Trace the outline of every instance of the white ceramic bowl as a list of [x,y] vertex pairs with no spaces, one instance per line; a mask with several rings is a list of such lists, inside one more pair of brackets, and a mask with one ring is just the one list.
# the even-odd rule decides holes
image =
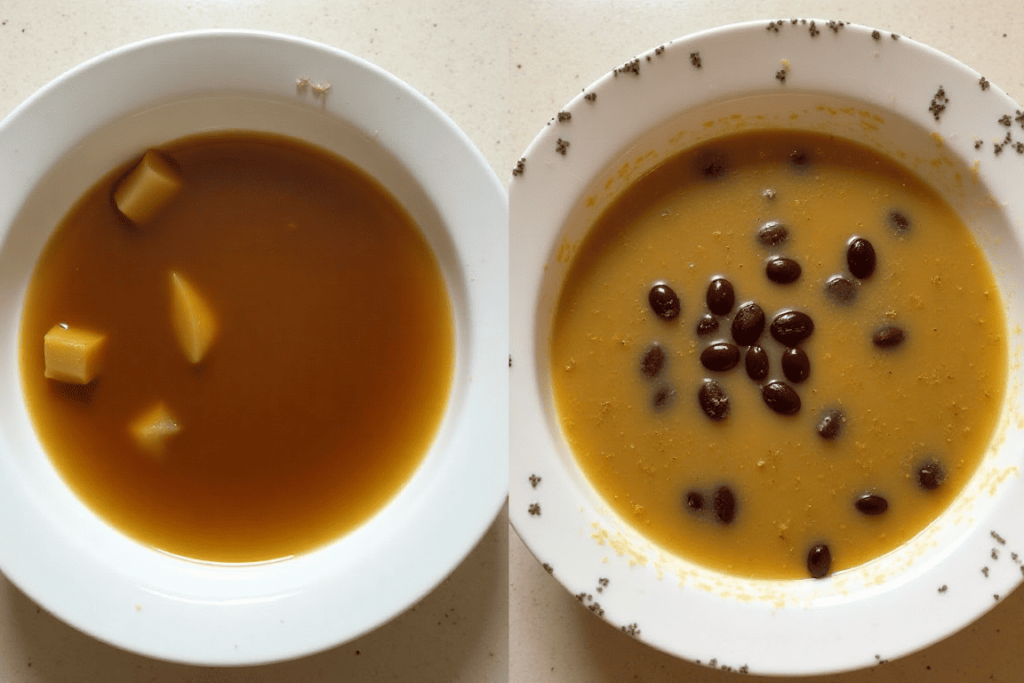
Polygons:
[[573,459],[553,411],[548,366],[548,345],[553,309],[572,251],[596,216],[629,183],[673,154],[705,140],[734,131],[776,127],[826,132],[853,139],[898,159],[941,192],[974,230],[994,268],[1007,306],[1011,351],[1017,359],[1022,349],[1024,227],[1024,116],[1019,105],[967,66],[914,41],[860,26],[820,20],[765,21],[708,31],[667,43],[627,62],[580,93],[541,132],[525,152],[510,184],[513,355],[510,515],[515,528],[537,559],[585,606],[621,630],[661,650],[714,667],[754,673],[788,675],[832,672],[874,665],[933,643],[970,623],[1024,581],[1024,426],[1021,419],[1020,391],[1024,370],[1019,362],[1012,363],[1004,410],[994,442],[966,489],[937,521],[907,544],[880,559],[823,580],[772,581],[744,579],[713,572],[655,546],[604,504]]
[[[45,87],[0,123],[0,458],[0,570],[35,601],[71,625],[122,648],[167,660],[214,665],[257,664],[308,654],[357,637],[401,613],[443,580],[474,547],[500,509],[507,493],[507,199],[500,182],[468,138],[426,98],[382,70],[345,52],[301,39],[256,32],[208,31],[162,37],[119,49],[79,66]],[[401,492],[363,526],[319,550],[285,561],[247,565],[214,565],[178,559],[137,544],[99,520],[66,487],[41,449],[25,410],[18,368],[17,337],[23,297],[32,269],[53,227],[82,193],[105,173],[147,148],[193,133],[223,129],[266,131],[300,138],[347,158],[383,183],[416,219],[438,256],[453,302],[456,331],[456,369],[447,411],[429,454]],[[323,95],[314,87],[331,84]]]

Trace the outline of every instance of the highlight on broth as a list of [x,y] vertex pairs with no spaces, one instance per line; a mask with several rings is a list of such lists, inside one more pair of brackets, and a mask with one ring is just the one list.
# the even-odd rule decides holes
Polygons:
[[304,553],[341,536],[374,515],[406,483],[427,452],[445,412],[454,366],[454,326],[450,301],[439,263],[416,223],[384,188],[350,163],[298,141],[269,135],[234,132],[187,138],[145,153],[140,161],[109,173],[78,202],[54,232],[36,267],[27,293],[20,335],[22,382],[30,415],[51,462],[80,499],[115,528],[152,547],[183,557],[222,562],[264,561]]
[[896,163],[856,143],[818,134],[780,130],[745,133],[714,140],[672,158],[627,189],[594,223],[569,267],[553,316],[550,367],[555,408],[564,434],[581,469],[609,505],[659,546],[704,565],[734,575],[772,579],[819,578],[868,562],[902,545],[936,519],[968,481],[989,445],[1001,409],[1009,358],[1001,296],[985,256],[962,221],[935,191]]

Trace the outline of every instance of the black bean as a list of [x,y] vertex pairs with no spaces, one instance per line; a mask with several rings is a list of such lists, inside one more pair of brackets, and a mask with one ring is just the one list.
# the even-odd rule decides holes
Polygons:
[[675,392],[670,386],[661,386],[656,389],[652,397],[652,406],[655,412],[660,412],[669,406],[674,398]]
[[810,316],[800,311],[787,311],[777,315],[771,324],[770,331],[773,338],[787,346],[795,346],[812,335],[814,328],[814,323]]
[[717,315],[726,315],[732,310],[735,300],[735,295],[733,286],[726,278],[715,278],[709,285],[706,296],[706,301],[708,309],[713,313]]
[[856,301],[859,294],[859,285],[844,277],[840,276],[834,276],[826,282],[824,290],[827,298],[835,303],[840,304],[849,305]]
[[698,400],[701,408],[708,417],[713,420],[721,420],[726,418],[729,412],[729,398],[719,384],[711,380],[706,380],[702,385],[698,393]]
[[800,410],[801,402],[799,395],[792,387],[778,380],[767,383],[762,389],[762,396],[765,403],[775,412],[786,415],[791,415],[796,413]]
[[795,150],[790,153],[789,158],[790,162],[795,166],[800,167],[804,166],[809,163],[809,156],[806,151],[800,150]]
[[663,368],[666,356],[662,347],[655,341],[647,350],[644,354],[641,360],[641,370],[644,376],[651,378],[656,377]]
[[685,504],[687,508],[698,512],[703,510],[705,506],[705,502],[703,494],[697,491],[688,491],[685,496]]
[[716,332],[719,328],[719,322],[712,314],[704,314],[698,321],[696,328],[696,332],[697,336],[702,337],[710,335]]
[[816,428],[817,433],[824,439],[829,441],[834,440],[839,436],[846,419],[842,411],[838,409],[827,409],[822,413]]
[[720,153],[709,153],[701,156],[697,163],[697,171],[699,176],[707,180],[715,180],[724,176],[728,170],[728,161],[724,155]]
[[900,346],[905,340],[905,334],[902,328],[892,325],[883,325],[874,332],[872,336],[872,341],[878,348],[889,349]]
[[902,213],[898,211],[890,211],[887,217],[889,226],[898,234],[903,234],[909,231],[911,227],[911,221]]
[[919,486],[926,490],[935,490],[945,481],[946,475],[943,467],[936,459],[930,459],[917,468],[917,478]]
[[681,303],[679,298],[671,287],[664,283],[660,283],[653,286],[649,293],[649,303],[653,311],[660,317],[664,319],[673,319],[678,316],[681,311]]
[[804,381],[808,378],[811,369],[809,357],[802,349],[790,347],[786,349],[783,353],[781,361],[781,366],[785,377],[794,383],[799,383]]
[[749,346],[755,344],[763,332],[765,325],[765,316],[763,310],[755,303],[749,302],[739,307],[734,317],[731,329],[733,338],[740,346]]
[[778,284],[788,284],[796,281],[800,276],[802,272],[802,268],[798,262],[790,258],[784,257],[775,257],[768,260],[766,267],[766,275],[769,280]]
[[713,509],[718,521],[724,524],[728,524],[732,522],[735,516],[736,506],[736,502],[735,497],[731,489],[726,486],[721,486],[715,493],[713,499]]
[[856,499],[855,506],[858,511],[864,514],[873,516],[882,514],[886,512],[888,508],[888,503],[885,498],[876,494],[865,493]]
[[761,346],[755,345],[749,347],[746,354],[745,363],[746,372],[750,378],[756,381],[763,380],[769,374],[769,358],[767,353]]
[[700,359],[705,368],[714,371],[727,371],[732,369],[739,363],[741,355],[740,349],[736,345],[725,342],[719,342],[709,345],[702,353]]
[[807,567],[811,577],[817,579],[827,576],[831,570],[832,559],[830,550],[828,546],[824,544],[816,544],[810,548],[807,557]]
[[863,238],[858,237],[850,240],[847,251],[847,264],[851,274],[860,279],[864,279],[872,275],[875,269],[876,263],[876,256],[875,251],[871,242]]
[[763,225],[758,231],[758,239],[764,246],[776,246],[785,241],[788,237],[788,229],[781,222],[771,221]]

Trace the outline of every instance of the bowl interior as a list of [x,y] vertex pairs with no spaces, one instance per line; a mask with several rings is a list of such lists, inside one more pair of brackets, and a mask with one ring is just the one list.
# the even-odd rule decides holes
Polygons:
[[[979,87],[979,75],[934,51],[911,42],[874,39],[869,28],[850,26],[814,36],[804,24],[789,24],[777,35],[760,22],[706,32],[658,47],[587,88],[534,140],[511,187],[513,273],[517,273],[512,309],[514,358],[523,371],[513,377],[512,498],[511,518],[526,544],[565,586],[594,611],[632,635],[677,656],[770,674],[821,673],[869,665],[929,644],[973,620],[993,604],[993,595],[1020,583],[1023,569],[1011,559],[1000,568],[999,582],[970,581],[971,589],[953,598],[939,587],[971,570],[972,576],[1008,534],[1024,546],[1019,475],[1022,444],[1018,405],[1021,367],[1011,364],[1000,426],[983,462],[959,498],[926,531],[888,555],[824,581],[761,581],[716,573],[658,548],[606,505],[579,469],[562,435],[551,397],[548,352],[554,306],[573,254],[596,217],[629,184],[677,152],[725,134],[762,129],[798,129],[850,138],[900,162],[938,190],[972,229],[991,262],[1006,304],[1012,355],[1020,354],[1024,306],[1019,293],[1024,205],[1010,180],[1024,168],[1024,160],[993,153],[991,138],[1005,133],[992,124],[1015,106],[1008,98]],[[936,119],[929,108],[940,86],[962,105]],[[942,617],[922,625],[908,615],[945,605]],[[680,623],[678,614],[701,614],[693,623]]]
[[[244,32],[204,32],[162,38],[108,54],[60,78],[16,111],[0,127],[0,173],[6,192],[0,216],[0,375],[5,379],[0,396],[6,416],[0,432],[5,513],[24,522],[0,536],[0,560],[5,573],[32,597],[72,625],[119,646],[161,658],[196,663],[233,664],[266,662],[313,652],[357,636],[387,621],[439,583],[473,547],[500,508],[506,489],[507,417],[500,341],[507,333],[507,321],[493,301],[506,301],[507,271],[500,267],[507,213],[504,193],[481,156],[455,125],[420,95],[381,70],[345,53],[294,38]],[[221,130],[248,130],[285,135],[308,142],[353,162],[388,189],[416,221],[438,257],[451,300],[455,325],[456,366],[447,410],[429,453],[401,491],[361,527],[314,552],[281,561],[238,566],[196,562],[158,552],[127,539],[93,515],[65,486],[37,442],[21,396],[17,346],[22,300],[35,263],[54,226],[79,197],[106,172],[148,148],[190,135]],[[332,86],[324,95],[297,82],[300,78]],[[64,567],[53,576],[39,576],[40,562]],[[96,587],[87,600],[73,588],[86,582]],[[446,178],[434,171],[445,162]]]

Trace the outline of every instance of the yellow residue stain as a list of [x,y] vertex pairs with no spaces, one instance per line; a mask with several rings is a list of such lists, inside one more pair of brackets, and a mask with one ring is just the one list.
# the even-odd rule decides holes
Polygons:
[[715,122],[712,120],[708,120],[710,121],[706,121],[702,124],[705,129],[709,129],[715,125]]
[[944,146],[944,139],[942,135],[937,132],[932,132],[929,137],[935,142],[937,146]]
[[568,238],[563,238],[563,240],[559,247],[557,254],[557,261],[560,263],[569,263],[575,254],[577,246],[576,244],[569,242]]
[[595,196],[593,195],[588,195],[587,199],[586,200],[586,206],[588,207],[592,207],[596,204],[597,200]]
[[626,176],[630,170],[630,166],[628,162],[619,167],[618,174],[619,178]]

